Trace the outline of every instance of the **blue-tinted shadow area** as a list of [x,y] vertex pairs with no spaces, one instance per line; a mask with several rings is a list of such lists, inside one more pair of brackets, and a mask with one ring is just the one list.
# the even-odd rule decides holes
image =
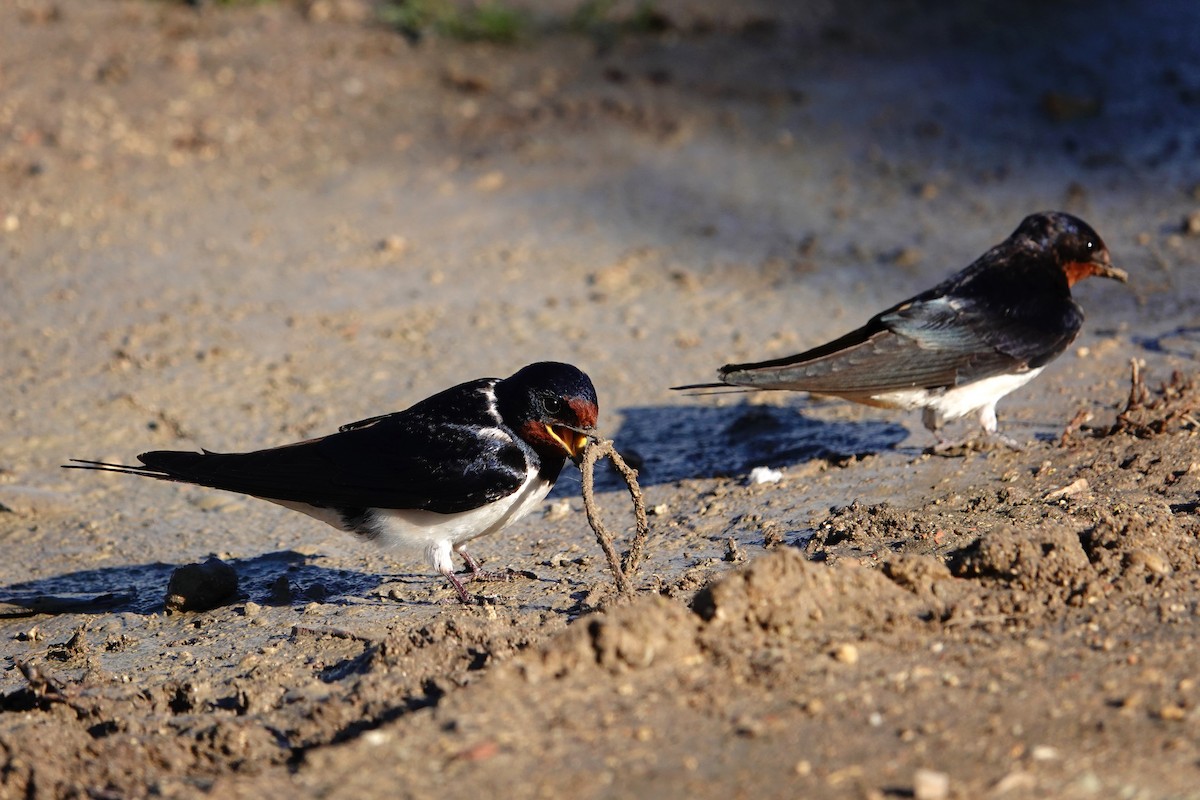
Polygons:
[[[756,466],[785,467],[818,459],[838,459],[892,449],[909,435],[905,427],[888,421],[825,421],[809,417],[796,408],[742,404],[726,407],[699,405],[630,407],[620,410],[625,420],[618,431],[604,431],[613,438],[619,451],[639,468],[639,484],[646,486],[693,478],[742,476]],[[598,488],[607,489],[624,486],[610,470],[597,470]]]
[[1134,335],[1133,341],[1147,351],[1178,356],[1196,360],[1200,360],[1200,326],[1182,326],[1156,336],[1146,336]]
[[[0,587],[0,619],[46,614],[95,614],[129,612],[143,614],[162,611],[171,574],[180,564],[149,563],[81,571]],[[281,551],[244,559],[232,559],[227,562],[238,575],[238,599],[229,602],[252,600],[264,605],[302,605],[314,600],[335,604],[346,598],[362,599],[381,583],[381,576],[314,565],[310,557],[291,551]]]

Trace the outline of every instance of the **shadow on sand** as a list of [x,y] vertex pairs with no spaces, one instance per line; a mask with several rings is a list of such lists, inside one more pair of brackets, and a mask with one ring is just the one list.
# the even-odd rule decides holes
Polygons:
[[[785,467],[817,459],[840,459],[894,448],[909,435],[902,425],[881,421],[824,421],[809,417],[796,408],[741,404],[733,406],[646,406],[622,408],[623,424],[612,437],[625,457],[635,456],[639,463],[639,484],[647,486],[694,478],[743,476],[756,466]],[[624,486],[612,470],[597,470],[597,485],[604,491]],[[568,485],[566,495],[578,490]]]
[[[161,612],[172,572],[180,565],[150,563],[80,571],[0,587],[0,619],[47,614],[96,614],[129,612],[143,614]],[[233,559],[228,562],[238,574],[240,601],[252,600],[264,605],[303,605],[315,599],[325,603],[338,603],[348,598],[362,599],[385,580],[404,579],[399,576],[382,576],[314,565],[310,557],[293,551],[279,551],[245,559]]]

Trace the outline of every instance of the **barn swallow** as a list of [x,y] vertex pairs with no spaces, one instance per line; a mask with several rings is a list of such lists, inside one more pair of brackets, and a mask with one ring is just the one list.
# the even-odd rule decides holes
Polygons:
[[836,397],[873,406],[923,411],[923,425],[938,437],[940,449],[950,446],[937,430],[944,421],[976,413],[984,432],[1016,448],[1014,441],[999,435],[995,410],[998,399],[1033,379],[1077,337],[1084,315],[1069,289],[1084,277],[1099,276],[1125,282],[1128,274],[1113,266],[1103,241],[1087,223],[1065,212],[1045,212],[1027,216],[1012,235],[959,272],[938,285],[877,314],[863,326],[839,338],[800,354],[762,362],[725,365],[718,370],[719,383],[673,387],[681,390],[731,386],[754,390],[795,390]]
[[540,505],[556,481],[568,457],[578,464],[593,434],[598,414],[597,394],[588,376],[572,365],[542,361],[525,367],[506,379],[482,378],[449,388],[400,411],[341,426],[337,433],[280,447],[240,453],[153,451],[139,455],[140,466],[73,459],[66,467],[118,472],[248,494],[299,511],[364,539],[423,553],[432,567],[447,577],[463,603],[471,602],[462,582],[453,572],[453,552],[462,558],[474,579],[487,575],[464,547],[474,539],[501,530]]

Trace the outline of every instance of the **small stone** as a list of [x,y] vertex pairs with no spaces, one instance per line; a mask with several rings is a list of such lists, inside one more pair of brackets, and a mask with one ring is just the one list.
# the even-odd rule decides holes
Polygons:
[[381,240],[377,245],[377,251],[391,255],[400,255],[407,251],[409,247],[409,243],[405,237],[397,235],[390,235]]
[[859,652],[855,645],[848,643],[844,643],[838,645],[833,648],[830,654],[835,660],[841,663],[849,665],[853,665],[857,663],[859,659]]
[[564,519],[571,515],[571,505],[568,499],[564,498],[547,505],[543,517],[548,521],[556,521]]
[[744,563],[747,559],[746,555],[740,548],[735,538],[731,536],[726,538],[725,546],[724,561],[731,563]]
[[1165,721],[1181,721],[1185,719],[1186,715],[1186,711],[1182,706],[1175,704],[1166,704],[1159,709],[1157,713],[1158,718]]
[[238,589],[237,575],[233,567],[214,557],[201,564],[193,564],[180,567],[173,571],[169,581],[165,603],[168,612],[209,610],[223,605],[236,597]]
[[1046,745],[1038,745],[1033,748],[1031,752],[1032,759],[1036,761],[1051,761],[1060,759],[1061,755],[1057,748]]
[[251,601],[246,603],[243,609],[243,615],[248,618],[256,617],[261,611],[262,606],[255,602]]
[[943,800],[949,796],[950,782],[949,776],[945,773],[927,769],[919,769],[914,773],[913,782],[913,795],[916,800]]
[[1195,211],[1186,216],[1182,226],[1183,232],[1191,236],[1200,235],[1200,211]]
[[1158,576],[1166,576],[1172,572],[1172,568],[1168,560],[1156,551],[1143,549],[1134,549],[1125,553],[1123,559],[1124,567],[1131,570],[1142,570]]
[[1080,478],[1069,484],[1059,489],[1049,492],[1044,498],[1048,503],[1057,500],[1076,496],[1088,492],[1090,487],[1088,481],[1084,478]]
[[763,466],[759,466],[752,469],[749,474],[748,481],[749,485],[754,485],[779,482],[783,476],[782,471]]

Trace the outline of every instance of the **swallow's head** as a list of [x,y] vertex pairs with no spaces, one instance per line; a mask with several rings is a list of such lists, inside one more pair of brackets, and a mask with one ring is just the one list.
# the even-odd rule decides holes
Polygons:
[[1123,282],[1129,280],[1126,272],[1112,265],[1106,246],[1094,229],[1081,219],[1063,212],[1042,212],[1026,217],[1013,236],[1027,238],[1052,255],[1055,261],[1062,270],[1070,287],[1086,277],[1096,276],[1109,278]]
[[495,389],[501,417],[542,457],[568,457],[579,464],[585,446],[594,436],[598,413],[598,403],[594,386],[587,375],[572,365],[555,362],[539,362],[525,367],[497,384]]

